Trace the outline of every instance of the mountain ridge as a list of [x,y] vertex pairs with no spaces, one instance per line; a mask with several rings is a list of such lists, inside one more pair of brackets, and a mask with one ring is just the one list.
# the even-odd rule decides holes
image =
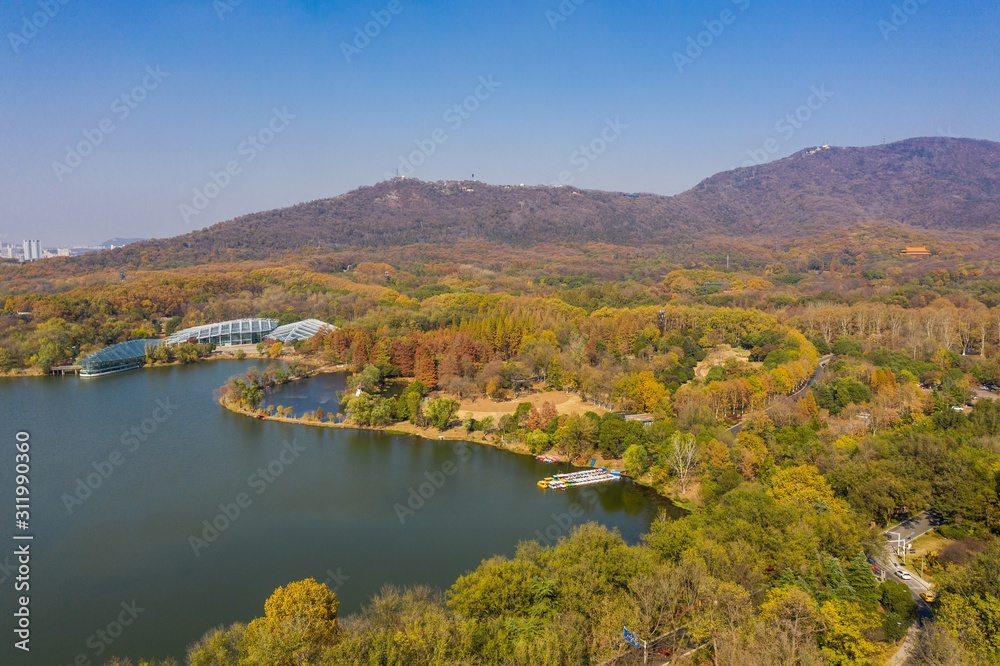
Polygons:
[[670,244],[712,234],[740,237],[798,238],[836,226],[868,220],[894,220],[919,229],[994,229],[1000,222],[1000,143],[982,140],[927,137],[868,147],[816,147],[758,166],[743,167],[713,175],[688,190],[674,196],[583,190],[574,187],[491,185],[477,181],[427,181],[399,178],[362,187],[337,196],[238,217],[174,238],[144,241],[80,260],[104,263],[115,252],[119,260],[144,263],[163,253],[177,253],[193,258],[257,259],[305,248],[373,248],[422,244],[449,244],[461,239],[478,239],[517,246],[556,242],[604,242],[621,245]]

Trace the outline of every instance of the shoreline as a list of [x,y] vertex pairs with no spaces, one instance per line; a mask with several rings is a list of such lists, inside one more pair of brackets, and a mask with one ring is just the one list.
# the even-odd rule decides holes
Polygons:
[[[535,457],[524,443],[516,442],[505,446],[480,431],[467,432],[460,426],[452,427],[445,431],[439,431],[431,427],[422,428],[405,421],[385,426],[365,426],[343,422],[320,421],[309,417],[300,418],[272,415],[261,412],[255,412],[223,402],[221,398],[216,401],[221,407],[236,415],[262,421],[268,421],[316,427],[377,432],[392,434],[413,436],[432,441],[464,441],[487,446],[514,454]],[[626,477],[636,485],[643,487],[658,497],[680,508],[690,512],[695,508],[691,502],[664,494],[648,482],[632,477]],[[324,366],[308,374],[291,378],[283,385],[288,384],[321,374],[346,371],[347,366],[342,364],[335,366]],[[544,455],[557,463],[562,463],[578,469],[589,469],[592,467],[582,461],[578,463],[562,454],[552,452]],[[622,471],[621,461],[609,462],[597,455],[598,462],[595,466]]]
[[[192,362],[187,362],[176,360],[166,363],[143,364],[133,370],[141,370],[199,364],[205,362],[244,360],[265,360],[284,361],[284,358],[273,358],[257,352],[245,352],[245,357],[239,360],[233,352],[223,352],[215,351],[209,356],[199,358]],[[54,377],[74,376],[79,377],[78,373],[57,374],[50,372],[42,372],[39,368],[19,368],[4,372],[0,372],[0,379],[17,378]]]
[[[463,441],[486,446],[518,455],[536,457],[524,443],[516,441],[506,446],[502,440],[479,431],[467,432],[460,424],[442,432],[431,427],[421,428],[407,421],[399,422],[386,426],[366,426],[342,422],[320,421],[307,417],[297,418],[254,412],[231,405],[224,404],[220,398],[218,404],[231,413],[252,419],[316,427],[378,432],[389,434],[413,436],[432,441]],[[258,353],[246,353],[243,359],[237,359],[234,353],[214,352],[211,356],[200,358],[192,362],[175,361],[141,366],[135,370],[143,370],[200,364],[206,362],[246,360],[260,360],[286,362],[292,359],[282,357],[274,358]],[[693,509],[692,502],[664,494],[647,481],[631,477],[626,477],[634,483],[648,490],[660,498],[688,511]],[[285,385],[322,374],[349,371],[346,364],[320,366],[305,374],[289,378]],[[26,378],[63,377],[35,369],[20,369],[0,374],[0,380]],[[543,455],[556,463],[566,464],[576,469],[587,469],[592,468],[584,460],[569,459],[566,455],[552,451]],[[593,454],[598,461],[595,466],[624,472],[622,461],[607,461],[598,454]],[[596,407],[599,411],[608,411],[601,406],[581,400],[584,405]],[[308,363],[309,359],[296,354],[295,358]],[[537,392],[528,396],[544,396],[546,392]],[[466,413],[477,411],[466,409],[459,412]],[[569,392],[556,392],[568,395],[576,395]]]

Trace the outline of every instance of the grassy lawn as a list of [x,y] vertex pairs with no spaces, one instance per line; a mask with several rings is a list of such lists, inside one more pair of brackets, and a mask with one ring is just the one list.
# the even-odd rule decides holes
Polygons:
[[[907,553],[907,568],[912,572],[919,574],[920,570],[921,556],[933,552],[939,552],[945,547],[954,541],[953,540],[945,538],[932,531],[913,541],[912,546],[917,552],[914,554]],[[934,571],[925,566],[923,579],[930,583],[934,583]]]

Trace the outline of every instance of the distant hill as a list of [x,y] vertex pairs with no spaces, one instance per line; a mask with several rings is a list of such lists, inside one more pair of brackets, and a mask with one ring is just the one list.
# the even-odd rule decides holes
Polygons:
[[967,139],[919,138],[886,145],[861,148],[813,148],[759,167],[744,168],[717,174],[676,198],[698,213],[703,222],[716,230],[737,235],[754,234],[798,236],[816,229],[863,220],[889,219],[926,229],[981,229],[1000,226],[1000,143]]
[[671,244],[705,235],[802,238],[821,231],[865,220],[896,220],[913,227],[931,229],[995,229],[1000,222],[1000,143],[968,139],[918,138],[887,145],[859,148],[822,147],[803,151],[771,163],[721,173],[676,196],[586,191],[570,187],[495,186],[473,181],[427,182],[411,179],[395,179],[349,192],[338,197],[247,215],[175,238],[139,242],[112,252],[79,259],[87,263],[154,262],[167,258],[184,260],[258,258],[306,247],[334,248],[399,246],[419,243],[446,244],[465,237],[521,245],[549,242],[599,241],[618,244]]

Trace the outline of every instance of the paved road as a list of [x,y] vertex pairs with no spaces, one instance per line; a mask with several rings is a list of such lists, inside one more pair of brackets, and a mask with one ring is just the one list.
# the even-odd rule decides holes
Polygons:
[[[835,356],[833,353],[820,358],[816,369],[813,374],[805,384],[797,391],[789,396],[795,399],[802,398],[805,394],[819,378],[825,368]],[[734,436],[738,435],[744,424],[741,422],[728,429],[730,433]]]
[[900,533],[903,538],[909,540],[915,539],[941,524],[941,517],[932,511],[927,511],[912,517],[885,530],[884,533],[895,532]]
[[827,365],[832,361],[835,356],[833,353],[820,358],[818,362],[817,367],[813,374],[801,389],[790,395],[791,398],[796,399],[803,397],[805,394],[818,379]]
[[907,586],[918,606],[918,613],[921,619],[928,619],[931,614],[928,605],[919,597],[920,593],[930,589],[932,585],[923,580],[916,572],[911,572],[911,580],[903,580],[893,574],[897,570],[903,568],[902,561],[904,557],[896,555],[895,540],[900,537],[905,540],[908,546],[911,541],[927,533],[936,526],[941,524],[941,517],[931,511],[921,513],[885,530],[886,539],[885,558],[881,565],[886,568],[886,575]]
[[1000,393],[992,391],[985,390],[981,388],[975,388],[975,395],[980,399],[993,399],[995,400],[1000,399]]

